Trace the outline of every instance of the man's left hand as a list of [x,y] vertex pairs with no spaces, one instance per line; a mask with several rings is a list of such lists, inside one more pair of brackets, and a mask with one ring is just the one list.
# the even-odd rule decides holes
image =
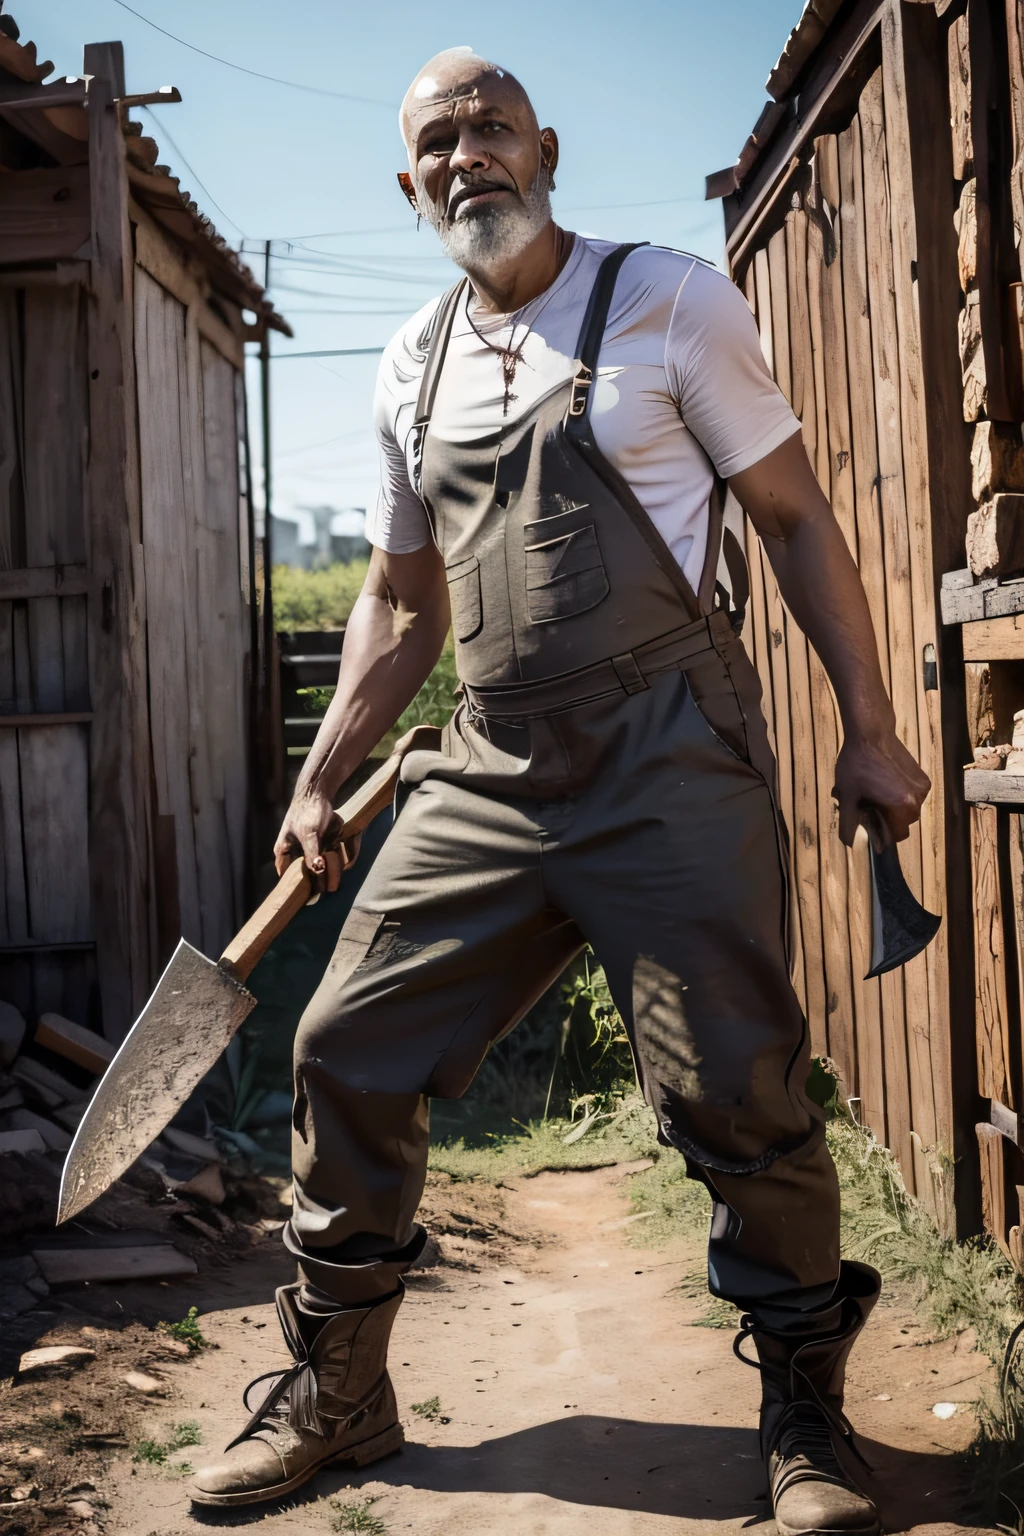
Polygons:
[[864,820],[865,807],[876,807],[895,842],[904,841],[909,835],[911,826],[919,819],[922,805],[931,788],[931,781],[892,730],[877,739],[847,737],[837,759],[833,794],[839,805],[839,837],[844,844],[851,847],[858,825]]

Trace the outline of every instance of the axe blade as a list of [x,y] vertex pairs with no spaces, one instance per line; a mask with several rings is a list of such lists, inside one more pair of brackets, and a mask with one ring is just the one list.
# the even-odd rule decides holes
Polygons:
[[879,852],[870,833],[868,841],[871,877],[871,966],[864,980],[879,976],[904,964],[923,951],[939,930],[942,918],[927,911],[917,900],[909,888],[903,875],[896,844],[888,840]]
[[65,1161],[58,1204],[57,1225],[78,1214],[109,1188],[159,1135],[215,1062],[257,1002],[254,996],[221,967],[181,940],[151,997],[102,1078],[81,1121]]

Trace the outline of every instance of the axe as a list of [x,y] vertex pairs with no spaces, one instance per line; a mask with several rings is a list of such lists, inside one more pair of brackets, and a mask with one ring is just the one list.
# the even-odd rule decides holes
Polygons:
[[[143,1010],[98,1085],[66,1156],[58,1204],[57,1225],[77,1215],[112,1185],[165,1128],[215,1062],[258,1001],[244,984],[254,967],[292,919],[317,894],[318,886],[301,857],[294,859],[274,889],[214,963],[182,939]],[[390,758],[336,811],[341,823],[340,841],[359,834],[394,798],[403,756],[420,745],[437,745],[438,731],[420,726],[400,740]]]
[[865,807],[862,820],[868,835],[871,882],[871,944],[870,967],[864,980],[879,976],[906,963],[920,953],[937,934],[942,918],[927,911],[915,898],[904,878],[896,845],[880,812],[875,807]]

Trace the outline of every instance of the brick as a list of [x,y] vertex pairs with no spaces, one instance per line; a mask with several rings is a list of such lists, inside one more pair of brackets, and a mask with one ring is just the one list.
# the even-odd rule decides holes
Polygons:
[[968,517],[966,546],[968,563],[976,577],[1007,576],[1024,571],[1024,495],[1013,493],[998,493]]

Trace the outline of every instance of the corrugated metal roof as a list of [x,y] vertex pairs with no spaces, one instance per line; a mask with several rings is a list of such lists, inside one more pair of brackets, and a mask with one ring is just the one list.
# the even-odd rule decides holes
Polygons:
[[[206,267],[214,287],[243,307],[252,310],[271,327],[291,336],[291,329],[266,298],[262,285],[166,166],[160,164],[157,141],[142,134],[142,127],[122,112],[129,186],[133,196],[179,244],[186,246]],[[0,112],[15,130],[32,139],[61,165],[85,164],[88,157],[88,118],[83,104],[47,105],[47,94],[53,94],[53,84],[42,86],[54,67],[51,61],[38,62],[35,43],[21,43],[18,26],[10,15],[0,15]],[[3,85],[10,100],[19,104],[5,110]],[[40,98],[38,109],[28,103],[38,89]]]

